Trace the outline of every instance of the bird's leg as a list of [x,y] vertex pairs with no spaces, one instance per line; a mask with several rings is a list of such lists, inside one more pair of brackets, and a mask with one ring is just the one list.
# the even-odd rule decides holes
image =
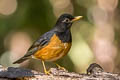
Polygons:
[[55,64],[58,68],[59,69],[61,69],[65,71],[66,69],[63,67],[62,67],[58,64],[54,62]]
[[45,66],[45,64],[43,60],[42,59],[42,63],[44,70],[45,75],[46,74],[50,74],[49,70],[48,72]]

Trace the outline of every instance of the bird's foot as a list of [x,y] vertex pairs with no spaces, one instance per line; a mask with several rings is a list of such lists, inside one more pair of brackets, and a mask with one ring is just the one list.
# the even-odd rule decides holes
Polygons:
[[67,70],[63,67],[59,66],[58,69],[60,69],[65,71]]
[[50,75],[50,71],[48,70],[49,71],[45,70],[44,72],[46,75]]
[[66,69],[65,68],[60,66],[60,65],[56,63],[56,65],[58,68],[59,69],[66,71]]

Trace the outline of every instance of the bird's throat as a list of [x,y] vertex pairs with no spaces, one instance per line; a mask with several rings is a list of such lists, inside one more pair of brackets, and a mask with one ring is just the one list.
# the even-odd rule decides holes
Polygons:
[[65,43],[66,42],[71,42],[72,40],[71,34],[70,30],[66,30],[65,32],[56,32],[57,37],[58,36],[61,41]]

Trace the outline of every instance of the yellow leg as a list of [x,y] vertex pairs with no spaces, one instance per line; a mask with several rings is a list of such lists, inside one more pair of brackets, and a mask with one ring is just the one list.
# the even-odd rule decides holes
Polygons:
[[65,71],[66,69],[65,68],[60,66],[59,64],[55,63],[59,70],[60,69],[61,69]]
[[50,72],[46,70],[45,64],[43,60],[42,59],[42,63],[44,70],[45,75],[46,74],[50,74]]

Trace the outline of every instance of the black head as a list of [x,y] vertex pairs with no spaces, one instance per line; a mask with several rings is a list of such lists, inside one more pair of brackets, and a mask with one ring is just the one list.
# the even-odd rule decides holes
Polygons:
[[69,27],[71,27],[73,22],[80,19],[82,16],[73,17],[72,15],[68,14],[64,14],[62,15],[58,18],[58,19],[56,23],[55,28],[58,32],[63,32],[69,29],[71,28]]

